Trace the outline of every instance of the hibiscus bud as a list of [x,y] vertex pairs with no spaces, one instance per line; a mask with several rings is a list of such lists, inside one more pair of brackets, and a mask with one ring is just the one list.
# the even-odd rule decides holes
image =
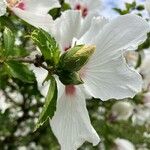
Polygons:
[[60,61],[59,67],[63,69],[63,70],[74,71],[75,71],[75,72],[80,70],[87,62],[91,56],[94,52],[96,48],[94,45],[80,45],[76,46],[72,48],[71,48],[61,56]]
[[125,102],[119,101],[121,102],[117,102],[112,106],[111,113],[111,118],[109,119],[114,118],[114,120],[126,120],[131,116],[133,112],[133,108],[134,108],[131,103],[127,102]]

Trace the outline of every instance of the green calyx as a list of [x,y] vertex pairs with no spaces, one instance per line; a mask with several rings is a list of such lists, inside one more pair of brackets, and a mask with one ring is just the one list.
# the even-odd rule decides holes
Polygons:
[[74,85],[83,84],[83,82],[79,74],[79,70],[87,63],[91,56],[94,52],[96,48],[94,45],[78,45],[72,48],[71,48],[60,57],[60,59],[58,67],[58,75],[61,82],[66,85],[72,84]]
[[64,69],[65,70],[71,71],[75,71],[75,72],[80,70],[88,61],[91,56],[94,52],[96,48],[94,45],[78,45],[76,46],[72,48],[71,48],[61,56],[60,60],[59,67]]

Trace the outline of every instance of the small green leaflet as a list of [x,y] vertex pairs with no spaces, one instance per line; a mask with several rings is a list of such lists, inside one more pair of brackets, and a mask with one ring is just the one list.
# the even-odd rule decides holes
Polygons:
[[45,100],[45,104],[44,105],[41,113],[39,117],[38,123],[37,123],[34,131],[35,131],[47,121],[47,119],[51,118],[53,117],[56,110],[57,96],[58,91],[57,90],[57,84],[55,79],[52,75],[50,78],[51,82],[49,88],[47,96]]
[[19,79],[24,82],[29,83],[33,83],[35,82],[35,78],[34,73],[30,70],[28,68],[25,64],[22,64],[19,62],[11,60],[12,61],[8,61],[4,63],[5,68],[9,75],[10,75],[15,78]]
[[1,16],[0,19],[0,26],[4,26],[12,30],[14,32],[12,33],[17,33],[17,28],[12,21],[10,17],[11,16]]
[[40,49],[42,54],[44,57],[44,58],[48,64],[55,65],[57,64],[59,60],[60,52],[59,47],[55,39],[48,33],[41,29],[38,29],[34,30],[31,36],[32,39],[39,48]]
[[7,56],[12,52],[10,51],[14,51],[13,50],[15,39],[15,37],[13,33],[9,28],[5,27],[3,35],[4,37],[4,48],[5,46],[4,56],[8,57]]

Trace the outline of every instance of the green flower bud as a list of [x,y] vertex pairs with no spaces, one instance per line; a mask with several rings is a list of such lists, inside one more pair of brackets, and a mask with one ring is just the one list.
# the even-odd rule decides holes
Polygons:
[[88,61],[91,56],[94,52],[96,48],[94,45],[78,45],[76,46],[72,48],[71,48],[61,56],[59,66],[61,69],[76,72],[80,70]]

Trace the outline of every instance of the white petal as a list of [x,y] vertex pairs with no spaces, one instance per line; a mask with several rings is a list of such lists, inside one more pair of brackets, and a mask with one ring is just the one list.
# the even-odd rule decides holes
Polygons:
[[70,10],[65,12],[64,12],[61,17],[56,20],[55,23],[55,31],[53,32],[54,36],[60,44],[60,46],[62,50],[66,47],[69,47],[71,45],[72,41],[74,38],[78,39],[86,33],[89,29],[90,28],[93,17],[93,15],[92,14],[88,16],[84,19],[82,17],[80,13],[76,11],[72,10]]
[[142,86],[142,81],[141,77],[137,72],[132,69],[128,67],[123,57],[121,55],[120,57],[112,59],[113,60],[106,60],[105,62],[101,62],[99,58],[95,60],[99,60],[99,64],[92,65],[86,66],[85,76],[83,79],[85,88],[90,92],[93,97],[98,97],[102,99],[103,100],[107,100],[111,98],[122,99],[126,97],[132,97],[141,90]]
[[22,10],[18,8],[12,8],[12,11],[19,17],[28,23],[38,28],[41,28],[46,31],[49,32],[53,29],[53,21],[51,16],[47,14],[43,15],[41,14],[37,14],[27,11]]
[[7,7],[4,1],[2,1],[4,0],[0,1],[0,16],[2,16],[6,13],[6,9]]
[[[92,95],[92,96],[101,98],[103,100],[114,98],[121,99],[127,97],[132,97],[141,90],[141,84],[142,84],[140,75],[138,74],[127,66],[125,61],[122,56],[122,49],[126,49],[133,45],[138,45],[141,41],[141,37],[146,37],[146,34],[149,30],[149,26],[146,21],[139,17],[134,15],[124,15],[126,16],[121,16],[109,23],[104,26],[100,32],[95,38],[93,37],[90,43],[95,44],[97,48],[96,51],[88,63],[85,67],[85,76],[84,80],[85,84],[84,84],[87,89]],[[87,42],[82,39],[83,44]],[[89,39],[88,42],[89,45]]]
[[[98,15],[94,13],[90,13],[89,15],[82,20],[82,23],[80,31],[77,38],[79,38],[84,35],[87,31],[90,32],[88,30],[90,29],[91,25],[94,21],[93,21],[95,17],[96,20],[100,20],[101,17],[101,19],[103,18]],[[98,32],[100,30],[99,28]],[[104,22],[104,19],[103,20]]]
[[[106,55],[106,53],[108,57],[111,57],[112,55],[116,55],[117,51],[118,51],[129,48],[133,46],[141,44],[142,43],[140,42],[145,40],[147,36],[147,32],[149,32],[150,30],[149,24],[143,19],[140,17],[136,15],[128,14],[130,15],[126,15],[120,16],[105,25],[102,29],[100,28],[96,36],[94,37],[88,37],[91,39],[91,43],[95,43],[98,49],[100,49],[101,50],[97,50],[96,55]],[[83,42],[84,42],[86,43],[87,42],[83,40]]]
[[80,39],[80,43],[90,43],[92,38],[90,37],[93,37],[94,38],[100,30],[104,29],[103,28],[109,21],[105,18],[101,16],[97,17],[90,18],[88,17],[87,16],[88,22],[90,22],[90,25],[89,23],[86,31],[85,28],[87,21],[84,21],[84,25],[83,23],[82,27],[84,29],[84,33],[82,37]]
[[71,45],[73,38],[76,37],[80,29],[81,23],[81,14],[78,12],[71,10],[64,12],[61,17],[56,20],[55,23],[55,30],[56,28],[54,35],[57,41],[59,42],[62,49],[66,47]]
[[46,78],[48,74],[48,72],[46,70],[42,68],[36,67],[33,65],[30,66],[31,70],[33,70],[34,73],[37,81],[38,88],[42,95],[46,97],[49,87],[50,82],[46,82],[43,86],[43,82]]
[[47,14],[49,10],[53,9],[54,8],[60,7],[60,5],[58,1],[59,0],[23,0],[23,3],[24,1],[26,7],[26,11],[29,11],[36,14]]
[[93,143],[93,145],[97,145],[98,144],[100,140],[96,132],[92,126],[90,120],[86,106],[84,95],[82,95],[82,93],[80,89],[76,87],[76,93],[74,96],[63,94],[61,98],[58,100],[57,105],[57,109],[54,116],[50,122],[52,129],[59,142],[61,146],[61,150],[76,150],[86,141]]

